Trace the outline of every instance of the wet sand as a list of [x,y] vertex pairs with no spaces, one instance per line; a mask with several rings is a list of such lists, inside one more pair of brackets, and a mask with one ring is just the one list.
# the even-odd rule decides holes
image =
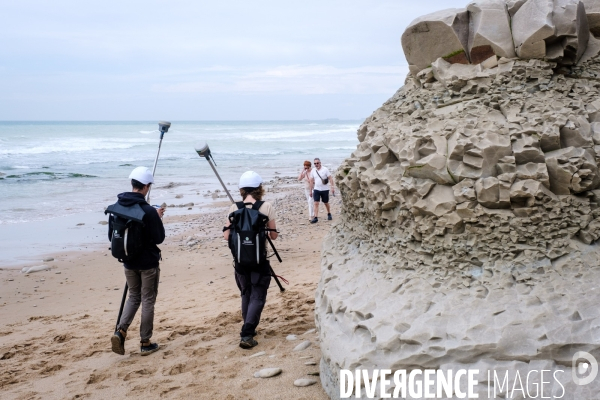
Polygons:
[[[202,214],[165,216],[167,238],[162,246],[163,258],[153,340],[161,344],[161,350],[147,357],[141,357],[139,351],[139,311],[131,326],[124,357],[110,351],[110,337],[114,329],[124,283],[122,267],[109,253],[108,246],[84,251],[61,251],[48,255],[55,260],[47,263],[53,269],[25,275],[18,270],[0,270],[0,387],[3,399],[134,398],[259,399],[327,399],[317,376],[307,375],[317,373],[320,351],[316,332],[306,333],[314,328],[314,292],[319,279],[321,242],[332,223],[321,218],[318,224],[309,224],[302,187],[291,179],[279,179],[269,186],[265,200],[273,201],[278,211],[278,228],[282,233],[275,243],[284,263],[272,262],[275,272],[291,281],[282,294],[272,280],[257,339],[260,345],[250,351],[238,348],[241,319],[239,293],[234,281],[230,253],[220,231],[229,205],[223,198],[212,203],[213,212]],[[255,371],[270,367],[282,367],[282,375],[265,379],[252,377]],[[318,384],[307,387],[294,387],[293,381],[300,378],[315,378]],[[296,352],[291,350],[305,339],[312,342],[308,349]],[[332,197],[334,219],[339,209],[339,197]],[[289,334],[297,335],[297,340],[285,340]],[[263,350],[265,355],[249,358]]]

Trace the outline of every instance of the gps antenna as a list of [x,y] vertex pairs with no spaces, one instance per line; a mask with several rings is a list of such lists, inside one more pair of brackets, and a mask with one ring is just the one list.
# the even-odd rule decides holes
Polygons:
[[223,187],[227,195],[232,203],[235,203],[229,191],[222,180],[215,167],[216,163],[213,158],[209,147],[207,143],[202,144],[198,144],[195,149],[199,156],[206,159]]
[[[153,168],[152,173],[153,177],[155,175],[155,171],[156,169],[162,142],[164,135],[169,129],[171,125],[171,123],[166,121],[159,121],[158,124],[159,125],[160,137],[157,154],[155,159]],[[151,186],[146,196],[146,200],[149,204],[150,200],[150,192]]]

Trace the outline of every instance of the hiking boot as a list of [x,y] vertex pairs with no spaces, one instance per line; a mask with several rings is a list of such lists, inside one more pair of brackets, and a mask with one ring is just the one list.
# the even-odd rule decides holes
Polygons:
[[245,336],[247,337],[242,337],[240,342],[238,346],[244,349],[250,349],[258,345],[258,342],[250,336]]
[[313,224],[318,222],[318,218],[316,217],[314,217],[310,222],[310,223],[314,223]]
[[149,344],[144,346],[143,344],[140,349],[141,353],[142,356],[146,356],[159,350],[159,345],[156,343],[151,343]]
[[327,219],[330,220],[332,220],[332,216],[331,213],[328,213],[327,215]]
[[115,332],[111,338],[112,350],[115,353],[120,355],[124,355],[125,353],[124,342],[125,344],[125,338],[119,330],[115,331]]

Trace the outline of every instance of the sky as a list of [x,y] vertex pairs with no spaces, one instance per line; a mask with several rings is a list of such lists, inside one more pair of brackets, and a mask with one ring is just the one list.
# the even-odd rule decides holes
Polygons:
[[467,1],[445,0],[305,0],[301,1],[243,0],[198,1],[119,0],[55,0],[51,1],[7,0],[0,2],[2,25],[0,32],[0,120],[225,120],[292,120],[337,118],[358,120],[366,118],[401,87],[409,70],[399,40],[406,27],[416,17],[445,8],[466,6]]

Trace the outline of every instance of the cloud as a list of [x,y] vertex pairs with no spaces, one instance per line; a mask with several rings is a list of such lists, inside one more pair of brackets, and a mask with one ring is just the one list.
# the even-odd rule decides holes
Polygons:
[[278,93],[308,95],[317,94],[387,94],[392,93],[403,83],[408,70],[407,65],[391,66],[372,66],[344,68],[324,65],[290,65],[271,68],[257,69],[240,69],[220,67],[214,70],[215,74],[205,74],[197,79],[174,83],[152,85],[153,92],[176,93]]

